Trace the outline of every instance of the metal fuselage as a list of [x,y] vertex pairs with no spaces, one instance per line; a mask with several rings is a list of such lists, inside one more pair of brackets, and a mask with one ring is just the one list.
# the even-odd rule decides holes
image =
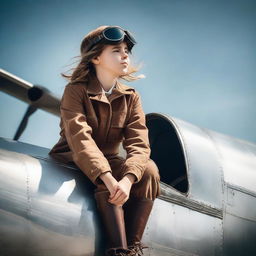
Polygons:
[[[158,114],[148,114],[147,118],[152,152],[152,157],[159,167],[161,178],[161,196],[156,199],[152,212],[143,236],[143,241],[150,247],[144,254],[157,256],[172,255],[200,255],[204,256],[217,255],[256,255],[255,239],[256,235],[256,195],[254,186],[255,182],[255,145],[226,136],[202,129],[182,121]],[[57,162],[48,156],[48,149],[2,138],[0,142],[0,227],[0,255],[103,255],[106,238],[97,211],[93,194],[94,186],[82,172],[73,165],[66,165]],[[178,177],[179,173],[185,177],[175,188],[170,183]]]

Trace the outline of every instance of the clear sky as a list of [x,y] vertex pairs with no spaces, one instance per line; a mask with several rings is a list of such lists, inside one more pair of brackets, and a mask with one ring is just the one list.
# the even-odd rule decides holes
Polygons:
[[[140,92],[145,113],[160,112],[186,121],[198,126],[254,142],[256,142],[256,50],[256,1],[250,0],[211,0],[132,0],[128,1],[116,0],[101,1],[73,0],[2,0],[0,20],[0,67],[34,84],[43,85],[57,95],[62,95],[66,82],[59,74],[68,70],[74,61],[73,57],[78,55],[81,40],[85,34],[101,25],[119,25],[131,31],[138,43],[133,50],[134,59],[137,63],[142,62],[143,66],[140,73],[144,74],[147,78],[127,84],[134,87]],[[38,109],[31,117],[27,128],[19,140],[50,148],[59,140],[59,118]],[[27,107],[25,103],[0,92],[0,137],[12,138]]]

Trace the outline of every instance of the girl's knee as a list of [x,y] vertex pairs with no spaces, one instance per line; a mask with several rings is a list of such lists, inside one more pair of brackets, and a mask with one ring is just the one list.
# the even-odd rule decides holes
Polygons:
[[150,158],[147,165],[143,176],[145,176],[145,178],[155,179],[156,180],[160,180],[160,176],[158,167],[157,166],[153,160],[151,159]]
[[154,161],[150,159],[148,162],[142,177],[140,181],[137,183],[133,185],[131,192],[134,197],[143,198],[147,198],[153,200],[160,195],[160,177],[159,170],[157,166]]

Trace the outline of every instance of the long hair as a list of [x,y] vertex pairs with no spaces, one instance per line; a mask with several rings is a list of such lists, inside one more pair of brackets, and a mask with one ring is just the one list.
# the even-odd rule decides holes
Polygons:
[[[93,63],[91,62],[93,58],[98,57],[102,52],[108,43],[103,40],[95,45],[91,49],[87,50],[88,43],[90,39],[95,37],[99,35],[107,26],[100,26],[87,34],[84,38],[81,43],[80,50],[81,55],[76,57],[79,63],[75,68],[69,69],[73,72],[70,75],[62,73],[60,74],[64,77],[71,83],[82,82],[87,82],[91,74],[97,74]],[[124,75],[118,77],[127,81],[132,81],[140,79],[145,77],[143,74],[136,76],[132,73],[138,72],[141,67],[141,64],[137,65],[132,64],[132,59],[128,67],[128,72]],[[131,50],[129,50],[129,53],[132,54]]]

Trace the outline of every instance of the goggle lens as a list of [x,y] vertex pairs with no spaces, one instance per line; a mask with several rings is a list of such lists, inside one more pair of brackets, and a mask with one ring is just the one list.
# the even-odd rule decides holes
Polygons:
[[118,28],[108,28],[110,29],[106,29],[104,32],[104,35],[106,39],[113,41],[118,41],[122,39],[123,39],[123,38],[125,34],[123,33],[125,32]]
[[90,49],[96,44],[103,38],[111,42],[112,41],[114,42],[122,40],[126,36],[128,40],[127,43],[129,48],[131,49],[136,43],[136,42],[133,36],[126,30],[121,29],[123,28],[117,27],[109,27],[111,28],[106,28],[102,33],[102,34],[91,40],[91,41],[88,45],[88,50]]

